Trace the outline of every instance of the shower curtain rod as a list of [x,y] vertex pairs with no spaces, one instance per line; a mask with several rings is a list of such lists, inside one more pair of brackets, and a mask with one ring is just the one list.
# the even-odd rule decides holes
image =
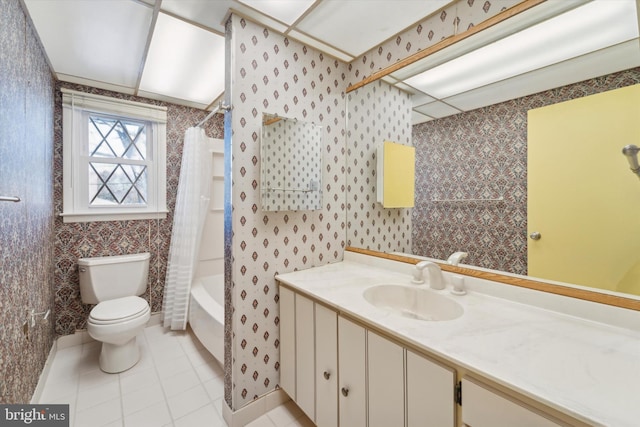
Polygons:
[[221,101],[203,120],[198,123],[195,127],[199,127],[201,126],[220,110],[226,111],[230,111],[230,107],[225,105]]

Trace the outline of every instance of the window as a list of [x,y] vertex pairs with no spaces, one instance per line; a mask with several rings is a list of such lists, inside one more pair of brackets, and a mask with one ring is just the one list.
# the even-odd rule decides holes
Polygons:
[[64,207],[63,218],[67,222],[162,218],[166,217],[166,108],[63,89],[63,154],[64,172],[63,177]]

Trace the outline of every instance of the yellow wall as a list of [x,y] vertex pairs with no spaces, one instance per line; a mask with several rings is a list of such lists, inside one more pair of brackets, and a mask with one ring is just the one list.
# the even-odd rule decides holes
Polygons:
[[640,84],[528,111],[528,234],[536,230],[543,236],[539,241],[528,240],[529,275],[599,288],[640,294],[640,179],[630,171],[627,160],[620,150],[627,144],[640,145]]

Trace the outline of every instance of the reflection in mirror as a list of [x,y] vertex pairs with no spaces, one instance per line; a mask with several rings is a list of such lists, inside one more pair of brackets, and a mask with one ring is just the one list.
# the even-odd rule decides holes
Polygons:
[[[361,148],[364,143],[372,145],[386,138],[392,139],[390,126],[377,127],[399,110],[404,118],[405,111],[394,104],[403,95],[396,87],[379,80],[350,93],[348,104],[348,192],[348,245],[389,253],[404,253],[444,260],[457,251],[469,252],[465,264],[522,275],[529,274],[528,250],[534,241],[527,238],[535,229],[528,230],[529,173],[528,156],[528,115],[530,111],[640,83],[638,38],[614,50],[591,53],[589,57],[601,55],[600,66],[589,66],[590,77],[571,82],[572,73],[526,73],[510,86],[522,89],[514,99],[498,103],[491,102],[462,111],[435,112],[429,121],[413,125],[409,143],[416,147],[416,205],[414,210],[382,209],[366,191],[375,185],[375,180],[367,181],[375,171],[368,165],[375,162],[372,152]],[[588,175],[601,183],[605,191],[622,191],[607,184],[614,173],[603,164],[616,164],[621,174],[637,187],[637,179],[628,170],[627,159],[620,153],[624,145],[638,143],[636,130],[636,140],[619,140],[600,166],[575,165],[581,173],[547,178],[552,183],[562,183],[565,189],[563,200],[571,202],[574,194],[568,188]],[[640,258],[640,251],[631,251],[637,254],[634,263],[629,257],[628,266],[609,273],[625,286],[607,283],[582,283],[577,279],[549,276],[544,279],[639,295],[638,287],[629,282],[640,283]],[[604,202],[594,194],[590,205],[574,215],[575,221],[586,227],[573,236],[572,244],[583,246],[590,244],[591,230],[608,225],[586,219],[585,210],[607,210]],[[566,270],[580,270],[584,264],[594,264],[602,271],[614,269],[612,264],[603,259],[585,258],[578,260],[558,255]],[[484,87],[466,93],[480,104]],[[640,199],[640,187],[634,192],[622,190],[627,198]],[[619,211],[609,209],[608,220],[616,223]],[[547,208],[551,212],[565,210],[567,206],[558,204]],[[576,150],[570,162],[580,162],[584,156]],[[549,233],[541,232],[542,238],[538,243],[550,243]],[[614,253],[623,246],[610,242],[609,250]],[[404,128],[406,124],[393,121],[394,131]],[[606,135],[612,124],[598,123]],[[545,168],[543,160],[541,174],[549,174],[552,168]],[[630,234],[627,239],[640,242],[640,236]],[[629,113],[637,117],[638,101]],[[405,91],[414,89],[404,84],[398,83]],[[497,84],[492,91],[498,93],[501,87]],[[548,89],[541,90],[542,80]],[[588,71],[580,69],[579,76]]]
[[322,205],[322,155],[321,151],[322,137],[322,127],[295,119],[287,118],[264,113],[263,118],[261,136],[261,202],[263,211],[288,211],[321,209]]
[[378,144],[383,141],[389,141],[411,146],[411,99],[409,94],[380,80],[347,94],[348,123],[347,130],[347,235],[348,245],[381,251],[390,251],[411,252],[411,209],[403,208],[385,209],[377,202],[376,173],[377,160],[376,151]]

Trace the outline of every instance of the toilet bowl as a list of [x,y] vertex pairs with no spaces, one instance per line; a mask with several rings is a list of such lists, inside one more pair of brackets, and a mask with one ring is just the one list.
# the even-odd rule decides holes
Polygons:
[[99,361],[101,370],[108,373],[116,373],[124,371],[134,366],[141,359],[136,337],[144,329],[150,318],[150,309],[148,303],[143,299],[136,296],[129,296],[106,301],[100,303],[92,309],[87,324],[87,329],[90,336],[96,340],[102,342],[102,346]]
[[87,323],[87,331],[91,337],[102,343],[99,364],[102,371],[109,373],[119,373],[132,367],[140,360],[140,353],[136,338],[149,321],[151,311],[147,301],[139,297],[146,291],[150,253],[139,254],[90,258],[82,258],[78,260],[81,298],[85,304],[96,304],[91,311]]

